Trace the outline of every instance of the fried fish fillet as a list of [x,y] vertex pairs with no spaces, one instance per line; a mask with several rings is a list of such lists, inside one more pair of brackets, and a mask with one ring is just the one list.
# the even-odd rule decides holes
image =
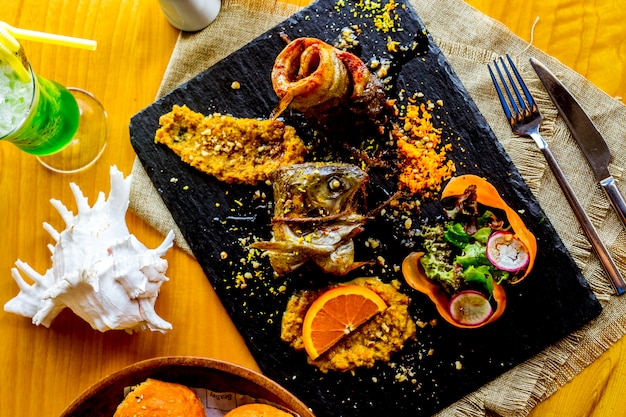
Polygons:
[[190,165],[227,183],[256,184],[267,179],[270,173],[281,166],[303,162],[306,151],[306,147],[293,128],[278,120],[264,120],[232,117],[215,113],[208,116],[192,111],[186,106],[175,105],[171,112],[161,116],[159,122],[161,127],[156,131],[155,142],[165,144]]

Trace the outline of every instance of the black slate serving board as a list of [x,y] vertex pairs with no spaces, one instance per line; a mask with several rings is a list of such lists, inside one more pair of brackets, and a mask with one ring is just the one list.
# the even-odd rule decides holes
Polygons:
[[[397,16],[395,30],[386,33],[374,27],[374,18],[348,1],[339,7],[335,0],[321,0],[306,8],[132,117],[130,126],[131,141],[138,156],[264,374],[286,387],[312,408],[318,417],[371,415],[428,416],[468,394],[599,315],[600,306],[549,221],[461,83],[411,6],[400,2],[392,16]],[[522,218],[538,239],[539,253],[533,273],[520,284],[507,289],[508,301],[506,313],[495,323],[476,330],[457,329],[439,319],[436,324],[418,328],[417,340],[410,342],[388,363],[350,373],[321,373],[306,363],[305,353],[292,351],[280,338],[280,320],[288,298],[298,289],[322,286],[337,278],[324,276],[312,268],[304,268],[284,278],[275,279],[266,260],[258,270],[241,261],[248,256],[241,240],[254,236],[270,239],[271,195],[270,187],[229,186],[182,163],[173,152],[153,140],[160,116],[170,111],[175,103],[205,114],[219,112],[240,117],[267,118],[278,102],[271,86],[270,73],[275,58],[285,45],[281,32],[293,39],[301,36],[316,37],[332,44],[343,28],[354,25],[361,30],[357,52],[366,63],[372,57],[392,59],[390,96],[402,98],[420,91],[424,98],[445,103],[432,111],[447,140],[455,145],[449,157],[456,162],[457,174],[472,173],[485,177],[497,187],[509,205],[521,211]],[[376,266],[356,272],[342,279],[348,280],[357,276],[379,276],[385,281],[403,278],[395,268],[418,242],[405,234],[406,230],[391,217],[382,217],[367,225],[364,233],[356,239],[357,260],[385,257],[387,267]],[[405,285],[401,289],[413,299],[411,311],[416,320],[428,323],[439,316],[426,297]],[[421,213],[412,219],[414,225],[436,221],[442,211],[438,201],[424,201]],[[371,200],[380,201],[393,190],[388,183],[372,169]],[[286,114],[286,122],[293,124],[306,139],[310,126],[296,114]],[[327,144],[339,159],[351,159],[341,152],[343,140],[329,136]],[[247,272],[255,274],[260,270],[264,278],[247,279],[245,289],[237,285],[238,276]],[[405,48],[392,55],[387,51],[389,37]],[[369,236],[381,240],[382,246],[374,250],[363,243]],[[258,190],[267,193],[267,199],[253,198]],[[239,81],[241,89],[231,89],[232,81]]]

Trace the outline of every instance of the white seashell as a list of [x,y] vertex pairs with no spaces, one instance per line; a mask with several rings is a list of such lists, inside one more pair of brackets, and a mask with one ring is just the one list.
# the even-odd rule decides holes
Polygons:
[[[33,324],[49,327],[54,319],[66,306],[100,332],[115,329],[122,329],[129,332],[148,329],[166,332],[172,328],[171,324],[159,317],[153,308],[162,283],[169,280],[165,275],[169,264],[161,257],[173,246],[174,234],[171,230],[157,249],[149,249],[130,233],[124,220],[129,203],[131,176],[124,179],[123,174],[113,165],[110,171],[110,182],[111,188],[108,201],[101,192],[92,208],[78,186],[74,182],[70,184],[78,209],[76,217],[58,200],[50,200],[65,222],[66,228],[60,233],[46,222],[43,227],[57,243],[48,247],[52,254],[52,266],[43,276],[24,262],[17,260],[12,275],[20,290],[19,294],[4,305],[5,311],[32,318]],[[35,282],[31,285],[24,280],[22,273]]]

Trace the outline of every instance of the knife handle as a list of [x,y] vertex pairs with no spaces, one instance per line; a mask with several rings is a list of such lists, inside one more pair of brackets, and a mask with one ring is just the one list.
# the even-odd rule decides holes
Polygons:
[[541,149],[550,167],[573,210],[582,228],[599,258],[613,285],[617,295],[623,295],[626,291],[626,284],[612,258],[611,255],[601,240],[597,232],[574,193],[552,152],[547,145],[541,148]]
[[600,181],[600,184],[604,189],[621,222],[626,228],[626,202],[621,194],[613,177],[610,176],[604,180]]

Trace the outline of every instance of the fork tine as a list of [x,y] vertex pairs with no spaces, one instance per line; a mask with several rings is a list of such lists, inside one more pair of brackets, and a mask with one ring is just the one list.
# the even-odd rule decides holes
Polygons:
[[[501,65],[506,73],[510,83],[508,85],[501,71],[500,67],[497,63],[497,61],[494,61],[497,72],[508,98],[511,105],[515,114],[514,116],[519,116],[520,112],[516,102],[511,93],[509,86],[513,89],[518,97],[519,99],[519,94],[517,90],[516,86],[512,81],[511,77],[502,58],[500,58],[501,62]],[[523,100],[521,104],[523,108],[524,106]]]
[[[527,110],[527,107],[512,76],[507,67],[503,57],[499,57],[501,65],[512,89],[522,110]],[[517,70],[513,64],[510,58],[507,53],[507,57],[515,73],[518,74]],[[514,104],[515,102],[511,94],[509,92],[509,98]],[[519,116],[520,113],[518,108],[515,108],[516,112]],[[504,79],[502,78],[502,74],[500,73],[501,78],[503,83],[506,84]],[[517,75],[519,81],[519,75]]]
[[[526,85],[509,55],[506,54],[507,59],[514,74],[519,84],[523,91],[530,108],[532,108],[536,106],[535,102]],[[519,100],[523,103],[518,93],[517,93]],[[521,105],[525,108],[525,104]]]
[[[493,83],[500,101],[504,112],[508,120],[512,122],[513,118],[511,112],[504,96],[492,69],[488,63],[488,69]],[[499,74],[502,80],[502,76],[498,68],[497,62],[494,60],[494,65]],[[507,88],[505,83],[503,83],[504,87]],[[510,93],[509,96],[510,98]]]
[[[523,115],[518,106],[518,102],[520,104],[523,110],[526,110],[526,106],[520,95],[516,85],[513,80],[509,72],[503,59],[500,57],[500,65],[497,60],[494,60],[494,65],[503,88],[508,98],[508,102],[512,108],[512,112],[505,109],[505,112],[511,124],[514,123],[523,117]],[[518,99],[517,102],[510,90],[512,89],[515,93],[515,94]],[[505,77],[500,67],[502,67],[506,75],[506,79]],[[499,88],[496,83],[496,88]]]
[[[488,67],[492,80],[506,116],[511,125],[520,121],[534,113],[538,113],[538,108],[533,98],[514,63],[510,56],[506,53],[506,62],[504,57],[494,60],[493,64],[498,74],[499,83],[489,64]],[[508,99],[508,103],[504,96],[503,89]],[[513,76],[509,70],[509,67],[512,69]]]

